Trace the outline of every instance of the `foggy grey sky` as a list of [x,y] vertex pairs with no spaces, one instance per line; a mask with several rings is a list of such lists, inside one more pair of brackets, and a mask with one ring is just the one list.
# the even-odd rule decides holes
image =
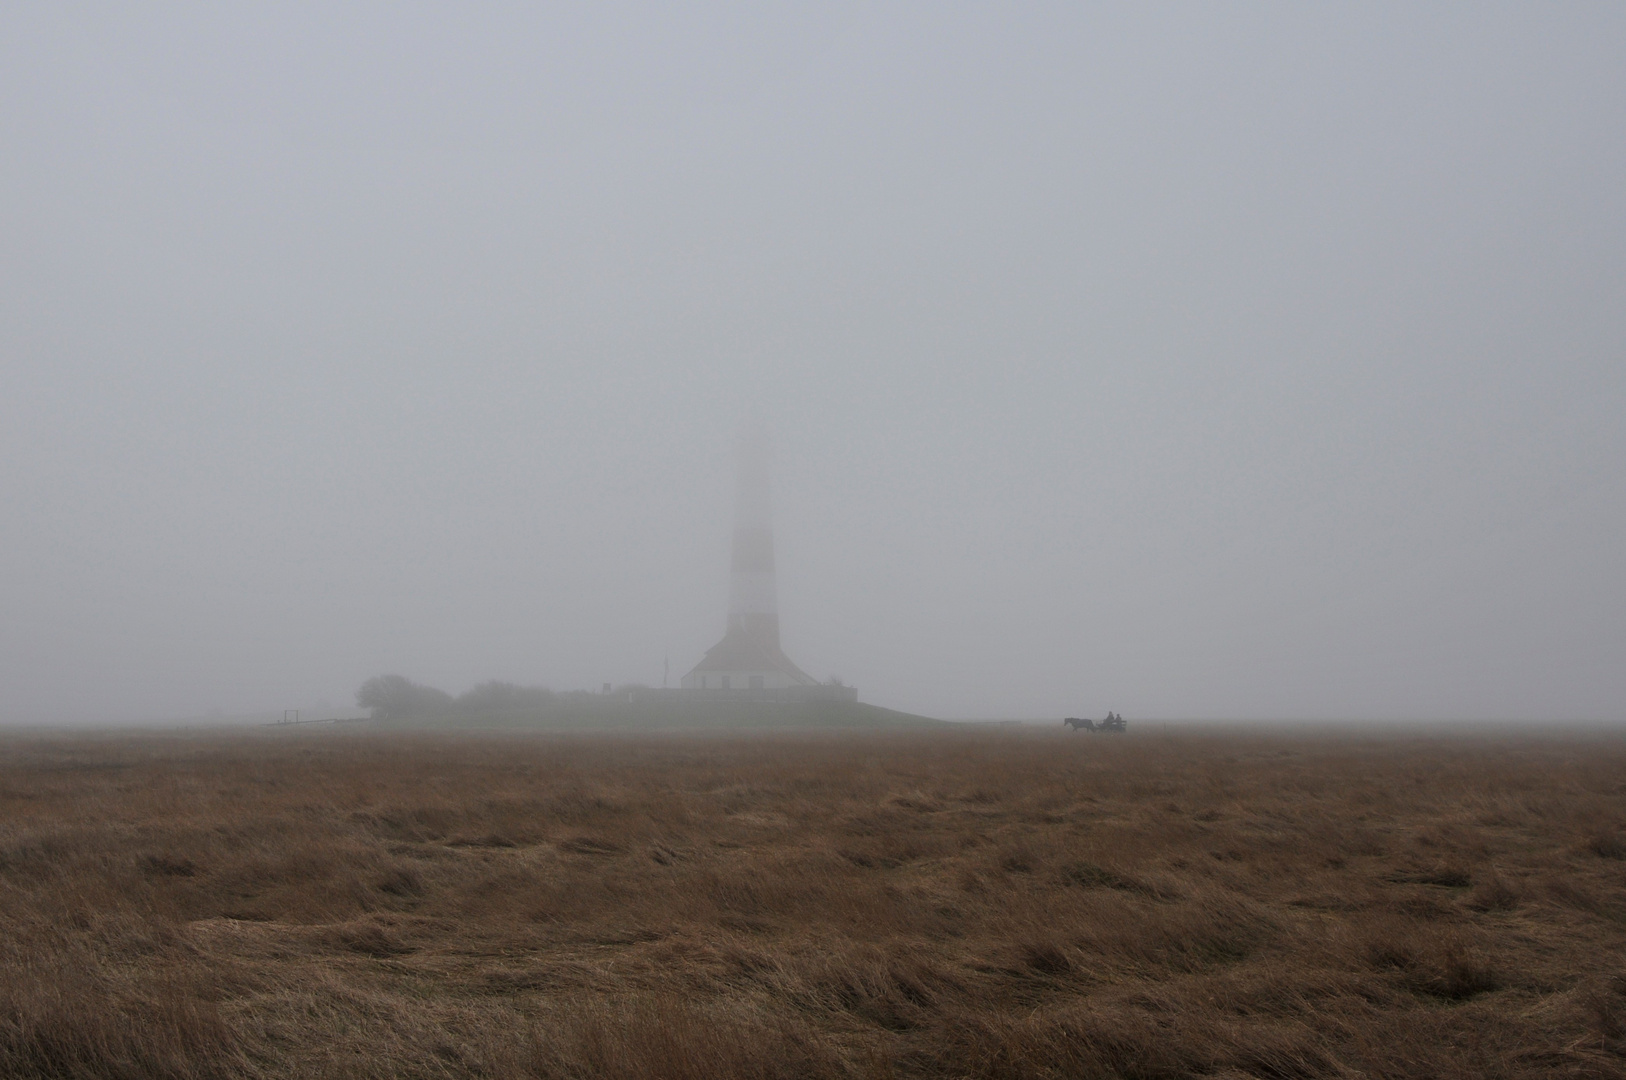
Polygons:
[[816,676],[838,673],[874,703],[945,716],[1626,717],[1626,9],[1616,4],[1238,6],[662,5],[13,5],[0,48],[0,722],[139,719],[349,703],[363,678],[392,671],[456,692],[490,677],[567,689],[680,676],[721,633],[726,599],[733,437],[753,417],[773,431],[780,599],[786,652]]

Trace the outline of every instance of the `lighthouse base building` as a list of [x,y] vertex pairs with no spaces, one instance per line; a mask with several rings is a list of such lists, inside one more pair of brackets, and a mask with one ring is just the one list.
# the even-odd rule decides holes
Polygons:
[[857,702],[856,688],[833,683],[820,683],[808,675],[784,654],[777,640],[777,627],[752,628],[743,621],[731,620],[726,634],[681,681],[681,690],[688,696],[716,700]]
[[784,654],[777,641],[767,634],[755,634],[731,624],[727,633],[681,681],[682,688],[694,690],[779,690],[817,685],[817,681],[806,674]]

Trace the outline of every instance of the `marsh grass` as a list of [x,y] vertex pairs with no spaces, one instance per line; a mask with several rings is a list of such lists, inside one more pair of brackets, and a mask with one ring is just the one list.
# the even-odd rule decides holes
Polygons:
[[11,1077],[1257,1077],[1626,1076],[1626,742],[1610,735],[1375,737],[1190,732],[1114,738],[1005,730],[938,733],[617,738],[435,737],[286,732],[227,737],[13,738],[0,746],[0,1075]]

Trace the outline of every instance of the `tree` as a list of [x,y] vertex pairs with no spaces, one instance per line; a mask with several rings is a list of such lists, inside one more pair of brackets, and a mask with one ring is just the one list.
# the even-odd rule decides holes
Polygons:
[[446,712],[453,706],[453,699],[447,693],[432,687],[418,685],[401,675],[384,675],[368,679],[357,692],[357,702],[359,706],[372,709],[374,719],[391,720],[439,715]]
[[501,714],[532,713],[545,711],[553,701],[553,692],[544,687],[524,687],[500,681],[489,681],[474,687],[457,698],[456,703],[459,712],[473,714]]

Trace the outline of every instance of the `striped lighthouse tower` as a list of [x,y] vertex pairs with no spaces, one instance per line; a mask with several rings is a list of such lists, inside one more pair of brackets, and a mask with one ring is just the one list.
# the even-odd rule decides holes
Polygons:
[[743,436],[738,447],[735,509],[728,616],[724,637],[681,682],[682,688],[706,690],[776,690],[815,685],[815,681],[785,656],[780,645],[772,527],[769,470],[770,453],[766,434],[758,431]]

